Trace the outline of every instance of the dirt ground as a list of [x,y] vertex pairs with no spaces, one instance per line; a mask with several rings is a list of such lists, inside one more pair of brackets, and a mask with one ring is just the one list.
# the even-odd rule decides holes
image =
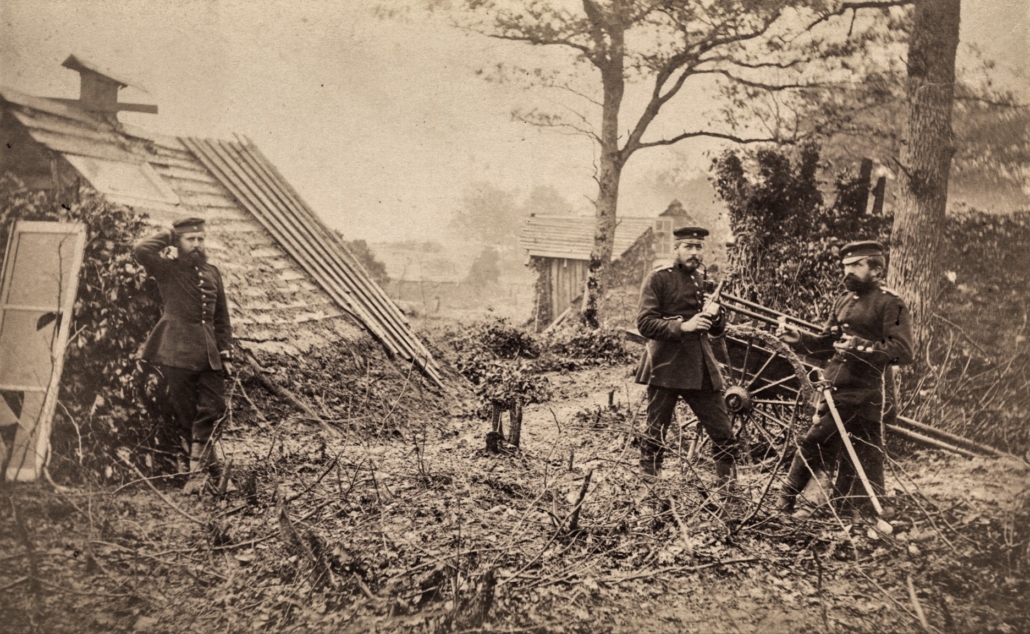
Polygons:
[[1030,471],[1024,462],[961,458],[934,452],[912,452],[889,462],[888,501],[899,511],[887,536],[869,523],[823,511],[806,520],[780,516],[769,509],[783,472],[768,465],[741,467],[738,503],[723,514],[708,498],[713,477],[710,460],[673,455],[661,480],[649,485],[638,477],[633,429],[640,427],[643,401],[625,366],[549,375],[555,399],[526,409],[521,450],[494,455],[484,450],[485,422],[466,416],[460,407],[432,415],[433,424],[359,432],[346,421],[307,421],[289,412],[266,410],[267,423],[243,416],[225,437],[239,491],[194,498],[181,494],[181,482],[171,477],[113,481],[57,490],[46,484],[7,486],[0,493],[0,631],[11,632],[461,631],[544,632],[1030,632]]

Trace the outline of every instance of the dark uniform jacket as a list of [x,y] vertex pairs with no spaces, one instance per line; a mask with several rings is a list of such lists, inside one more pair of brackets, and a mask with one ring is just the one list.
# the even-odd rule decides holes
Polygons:
[[158,282],[163,304],[162,316],[149,337],[142,352],[142,358],[153,363],[192,370],[221,370],[220,352],[230,353],[232,333],[222,279],[219,270],[211,264],[189,265],[180,258],[173,260],[163,258],[160,252],[172,244],[172,231],[167,230],[139,241],[134,245],[134,256]]
[[[867,402],[879,405],[884,373],[889,366],[910,364],[913,360],[912,337],[909,312],[903,300],[892,291],[876,284],[870,289],[857,293],[850,292],[837,298],[834,302],[830,316],[819,334],[801,333],[801,341],[795,348],[802,353],[816,357],[832,355],[825,368],[825,377],[840,395],[835,395],[835,400],[855,401],[854,406]],[[832,344],[844,335],[854,336],[851,349],[843,353],[835,351]]]
[[637,326],[640,333],[649,340],[636,372],[636,382],[665,388],[698,390],[702,388],[705,366],[713,389],[718,391],[723,389],[723,383],[707,337],[721,335],[725,328],[725,321],[721,312],[708,333],[694,332],[688,333],[680,331],[680,324],[702,311],[703,305],[703,281],[699,272],[690,273],[678,263],[652,271],[643,282],[637,320]]

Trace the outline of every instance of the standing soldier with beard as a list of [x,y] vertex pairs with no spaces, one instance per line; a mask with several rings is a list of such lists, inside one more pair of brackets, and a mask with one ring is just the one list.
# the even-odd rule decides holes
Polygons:
[[[883,417],[892,415],[893,403],[889,369],[891,365],[905,365],[913,361],[910,315],[903,300],[893,291],[881,286],[886,266],[882,245],[872,240],[847,244],[840,251],[847,293],[837,298],[822,331],[815,336],[782,324],[777,333],[781,340],[803,353],[816,358],[832,354],[825,368],[825,378],[830,384],[835,405],[853,442],[856,453],[877,495],[882,494],[884,486],[884,460],[882,430]],[[797,496],[815,473],[828,488],[829,475],[840,456],[842,444],[839,432],[827,405],[823,403],[818,410],[816,422],[800,442],[781,493],[778,505],[781,511],[793,510]]]
[[735,479],[736,443],[721,392],[725,388],[707,338],[721,335],[726,327],[722,308],[715,304],[704,311],[703,280],[697,269],[703,261],[704,238],[710,232],[700,227],[686,227],[675,230],[674,263],[651,272],[642,284],[637,323],[639,332],[649,340],[636,372],[636,382],[648,385],[647,432],[641,446],[641,468],[646,477],[657,477],[662,466],[665,450],[665,436],[679,397],[688,404],[712,440],[718,487],[724,492],[731,487]]
[[141,240],[134,245],[134,256],[157,281],[163,304],[162,317],[149,336],[142,353],[143,359],[158,366],[167,381],[169,398],[184,435],[190,442],[190,478],[185,487],[186,493],[200,493],[208,474],[217,476],[221,470],[213,447],[215,427],[225,414],[226,407],[223,371],[229,376],[233,372],[231,349],[232,333],[222,278],[217,268],[206,261],[204,219],[189,218],[173,222],[173,228]]

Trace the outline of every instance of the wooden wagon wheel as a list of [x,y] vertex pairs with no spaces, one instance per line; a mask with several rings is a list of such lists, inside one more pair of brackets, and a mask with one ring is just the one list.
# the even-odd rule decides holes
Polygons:
[[724,337],[714,341],[725,384],[724,398],[739,445],[738,461],[742,464],[761,464],[770,462],[793,452],[797,434],[804,431],[811,422],[815,392],[808,375],[810,370],[791,349],[768,332],[746,325],[729,325]]

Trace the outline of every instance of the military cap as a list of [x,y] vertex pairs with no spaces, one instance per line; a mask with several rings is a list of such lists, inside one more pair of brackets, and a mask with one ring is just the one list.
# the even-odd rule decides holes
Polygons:
[[884,252],[884,248],[879,242],[873,241],[859,241],[847,244],[839,250],[839,254],[842,264],[851,264],[859,261],[864,258],[872,256],[883,256]]
[[703,240],[705,236],[709,235],[709,230],[699,227],[683,227],[675,230],[673,234],[676,240]]
[[201,218],[192,217],[174,221],[172,225],[174,230],[179,233],[184,233],[202,231],[204,230],[205,220]]

